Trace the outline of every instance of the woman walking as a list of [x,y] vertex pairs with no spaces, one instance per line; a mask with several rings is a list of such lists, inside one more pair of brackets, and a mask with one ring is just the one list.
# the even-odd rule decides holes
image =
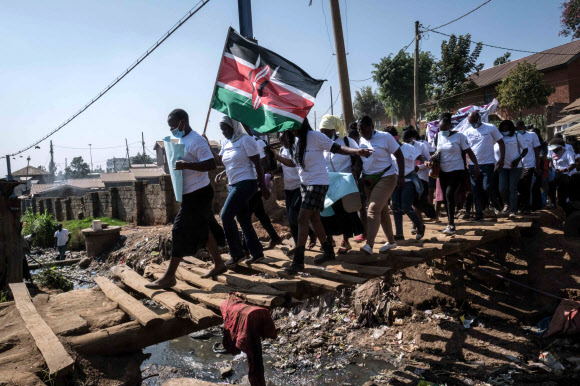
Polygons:
[[292,264],[284,269],[290,274],[296,274],[304,269],[304,254],[310,223],[322,244],[323,256],[314,259],[315,264],[320,264],[335,259],[335,254],[331,243],[327,239],[323,225],[321,221],[320,213],[324,208],[324,200],[329,187],[329,178],[324,159],[324,151],[355,156],[368,157],[371,152],[367,149],[355,149],[339,145],[323,134],[312,130],[307,119],[305,119],[300,129],[291,131],[291,138],[296,136],[295,145],[292,149],[291,159],[277,155],[277,160],[288,167],[297,167],[301,183],[301,189],[302,201],[298,218],[298,240]]
[[[220,123],[220,128],[226,140],[219,154],[211,150],[218,165],[223,165],[229,182],[229,193],[222,209],[221,216],[222,222],[230,252],[231,258],[226,262],[226,266],[234,266],[245,257],[237,226],[234,220],[236,217],[242,231],[251,256],[247,263],[254,263],[264,259],[263,248],[252,225],[249,204],[251,199],[257,192],[259,186],[265,199],[269,198],[270,192],[266,185],[256,140],[247,134],[241,123],[224,115]],[[219,174],[215,180],[219,181]]]
[[553,205],[557,204],[566,210],[566,201],[568,197],[568,187],[571,175],[576,168],[575,158],[573,153],[566,149],[564,140],[560,138],[554,138],[549,143],[549,156],[551,159],[551,165],[555,172],[555,177],[550,183],[550,195]]
[[474,177],[476,180],[479,176],[479,166],[475,155],[469,146],[467,139],[464,134],[451,130],[451,113],[444,113],[441,118],[439,127],[439,131],[434,138],[434,145],[436,152],[431,159],[429,166],[433,167],[435,163],[439,163],[439,179],[448,217],[448,225],[442,232],[448,235],[456,234],[455,221],[455,194],[464,177],[465,164],[463,157],[463,151],[467,154],[471,160],[474,166]]
[[[360,250],[367,254],[372,256],[374,241],[381,225],[389,241],[380,248],[378,252],[385,252],[396,247],[389,211],[387,203],[396,186],[404,187],[404,158],[399,144],[391,134],[375,130],[374,124],[370,116],[363,116],[358,123],[361,136],[359,148],[372,151],[371,155],[363,161],[363,177],[365,181],[365,188],[368,201],[367,226],[367,242]],[[398,168],[398,178],[395,172],[392,155],[394,155]]]
[[[522,173],[523,167],[522,160],[528,152],[528,148],[527,143],[521,135],[516,133],[516,128],[514,124],[511,120],[504,120],[499,124],[499,129],[503,137],[505,149],[505,153],[503,169],[499,170],[499,188],[500,194],[503,200],[504,207],[501,213],[505,214],[509,211],[509,217],[513,219],[516,215],[518,207],[518,186]],[[496,162],[500,161],[500,148],[496,142],[494,149]]]

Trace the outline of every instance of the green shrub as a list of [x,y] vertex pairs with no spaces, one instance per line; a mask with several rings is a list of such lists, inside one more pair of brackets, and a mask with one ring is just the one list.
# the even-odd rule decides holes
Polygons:
[[73,283],[67,278],[61,274],[56,271],[56,267],[52,267],[50,268],[46,267],[41,270],[35,278],[37,282],[38,282],[44,286],[53,289],[59,289],[65,292],[69,291],[73,289]]
[[96,218],[88,217],[80,220],[72,220],[63,222],[63,227],[69,231],[71,238],[69,244],[69,249],[74,250],[80,250],[84,249],[85,243],[84,237],[82,234],[82,229],[91,228],[93,220],[99,220],[103,223],[107,223],[111,226],[122,226],[127,223],[120,220],[104,217]]
[[51,215],[46,211],[43,213],[33,213],[30,209],[20,218],[23,223],[22,234],[24,236],[34,233],[36,234],[32,241],[35,246],[42,247],[54,247],[54,234],[57,228],[57,222],[52,215]]

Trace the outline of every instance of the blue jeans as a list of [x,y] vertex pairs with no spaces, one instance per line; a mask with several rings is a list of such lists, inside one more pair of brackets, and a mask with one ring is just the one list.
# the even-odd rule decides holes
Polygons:
[[413,208],[413,203],[416,196],[416,191],[415,184],[411,181],[407,181],[402,189],[398,187],[395,188],[391,196],[392,204],[391,203],[395,223],[396,235],[403,235],[403,214],[407,214],[417,229],[421,228],[422,224],[417,214]]
[[486,164],[482,165],[479,165],[480,173],[479,177],[476,181],[473,176],[474,165],[469,165],[469,171],[472,188],[473,197],[475,206],[476,216],[482,216],[483,210],[486,206],[486,199],[488,196],[491,201],[492,205],[495,209],[501,209],[499,203],[495,190],[494,181],[494,171],[495,167],[494,164]]
[[221,216],[223,226],[226,238],[230,251],[230,255],[235,259],[243,257],[244,253],[238,229],[234,217],[236,218],[242,230],[246,244],[250,252],[253,257],[259,257],[263,256],[263,248],[252,225],[251,218],[251,213],[249,207],[249,202],[252,197],[257,191],[258,185],[256,180],[245,180],[228,186],[229,194],[222,209]]
[[518,192],[517,188],[522,174],[522,168],[515,168],[507,169],[503,168],[499,173],[499,188],[504,204],[509,205],[509,209],[511,213],[516,213],[518,208]]

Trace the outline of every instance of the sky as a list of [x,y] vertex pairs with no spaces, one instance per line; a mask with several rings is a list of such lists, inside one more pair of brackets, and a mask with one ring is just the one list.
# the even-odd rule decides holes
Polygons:
[[[87,1],[65,0],[53,1],[3,1],[0,7],[0,44],[3,53],[0,68],[0,155],[15,153],[35,142],[64,122],[116,78],[196,4],[198,0],[99,0]],[[211,0],[139,66],[93,106],[51,137],[58,172],[77,155],[90,164],[89,144],[92,144],[93,167],[105,167],[106,159],[125,156],[125,138],[129,144],[131,157],[141,151],[141,134],[145,138],[147,153],[152,156],[154,143],[169,134],[166,120],[169,112],[175,108],[183,108],[189,113],[192,129],[202,132],[228,26],[238,29],[237,0]],[[481,4],[482,0],[339,0],[346,45],[349,76],[352,81],[371,77],[372,64],[406,46],[413,38],[415,20],[432,27],[448,22]],[[309,0],[252,0],[253,34],[261,45],[276,52],[300,66],[314,78],[327,80],[321,88],[311,115],[316,111],[318,119],[330,109],[330,86],[335,98],[340,90],[328,0],[315,0],[308,6]],[[471,34],[474,41],[524,50],[539,51],[567,43],[571,39],[558,36],[561,0],[493,0],[474,13],[439,30],[449,34]],[[26,157],[31,156],[30,165],[47,167],[50,160],[49,143],[48,139],[39,145],[41,149],[29,150],[11,160],[13,171],[26,166]],[[443,36],[430,34],[421,41],[421,50],[430,51],[438,59]],[[480,59],[487,69],[506,50],[484,47]],[[213,110],[208,127],[209,139],[223,140],[218,124],[221,114]],[[352,97],[361,86],[377,87],[370,81],[350,83]],[[0,159],[0,176],[6,176],[6,159]],[[334,115],[341,115],[341,103],[339,99],[334,106]],[[512,60],[529,54],[512,52]]]

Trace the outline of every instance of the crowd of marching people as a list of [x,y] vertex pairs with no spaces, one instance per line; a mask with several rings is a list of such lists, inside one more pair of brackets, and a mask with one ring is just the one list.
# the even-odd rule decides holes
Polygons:
[[[373,256],[378,231],[381,227],[388,241],[377,249],[381,254],[397,247],[397,242],[405,239],[403,223],[406,217],[412,223],[411,234],[417,240],[424,238],[427,221],[437,221],[444,205],[447,225],[442,232],[448,236],[456,233],[456,218],[478,222],[490,217],[505,216],[513,219],[518,213],[527,214],[544,207],[560,206],[569,210],[571,187],[578,178],[579,151],[559,135],[546,144],[538,130],[519,121],[504,120],[497,126],[483,121],[477,111],[471,112],[462,131],[456,130],[450,113],[441,114],[436,133],[428,140],[410,125],[400,133],[393,126],[380,131],[369,116],[363,116],[346,129],[340,118],[329,115],[323,116],[318,130],[314,130],[306,118],[300,128],[279,133],[280,149],[275,150],[253,134],[250,128],[225,115],[219,124],[225,140],[218,154],[210,147],[206,138],[191,129],[186,111],[177,108],[169,114],[168,122],[172,135],[185,145],[185,156],[175,164],[175,170],[183,170],[183,201],[173,227],[173,249],[171,262],[165,276],[147,286],[154,288],[166,288],[175,284],[175,273],[182,258],[206,246],[214,262],[214,267],[205,277],[217,276],[245,259],[250,264],[264,259],[264,248],[272,248],[282,241],[264,210],[262,199],[268,199],[270,175],[265,172],[282,172],[288,221],[295,246],[289,253],[294,260],[285,270],[291,275],[303,270],[305,251],[319,241],[323,253],[313,261],[318,265],[335,259],[335,251],[345,253],[352,249],[351,241],[365,242],[359,251]],[[222,226],[218,224],[211,212],[213,191],[207,174],[218,166],[224,166],[224,171],[216,176],[216,182],[227,179],[229,193],[221,212]],[[270,236],[270,244],[265,247],[259,240],[251,220],[254,213]],[[224,263],[219,255],[218,246],[228,244],[231,259]]]

